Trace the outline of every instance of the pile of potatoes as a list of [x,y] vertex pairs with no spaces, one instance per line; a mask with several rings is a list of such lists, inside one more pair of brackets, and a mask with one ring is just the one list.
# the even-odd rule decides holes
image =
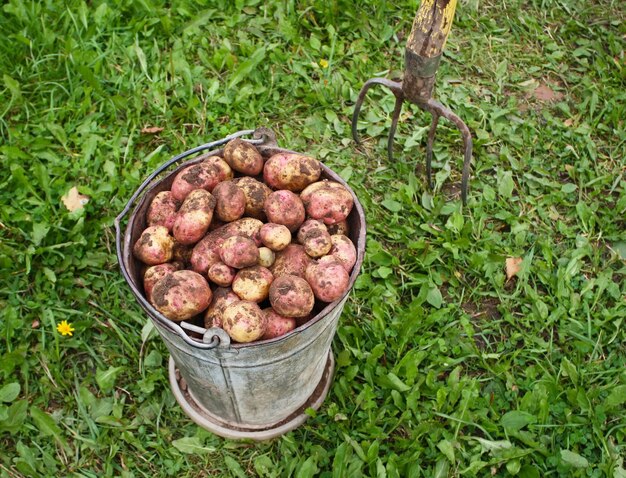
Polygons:
[[222,327],[234,341],[243,343],[280,337],[311,319],[314,308],[341,298],[348,288],[350,274],[357,258],[355,246],[349,238],[347,218],[353,208],[353,196],[342,184],[320,179],[321,167],[316,159],[296,153],[278,153],[265,160],[254,146],[237,138],[226,145],[222,157],[212,156],[181,170],[175,177],[170,191],[158,192],[147,209],[147,227],[133,246],[134,256],[146,266],[143,278],[145,297],[158,311],[173,321],[194,319],[202,314],[205,328]]

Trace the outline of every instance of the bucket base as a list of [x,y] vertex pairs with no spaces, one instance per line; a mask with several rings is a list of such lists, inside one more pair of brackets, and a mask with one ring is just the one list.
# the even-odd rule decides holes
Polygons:
[[333,352],[329,351],[325,368],[321,379],[316,388],[305,404],[284,420],[277,424],[264,429],[250,429],[229,425],[210,416],[206,412],[194,399],[184,385],[181,387],[181,379],[174,361],[171,355],[169,361],[169,378],[172,391],[177,401],[184,411],[196,424],[209,431],[224,438],[239,439],[250,439],[259,441],[271,439],[282,435],[296,428],[306,421],[308,416],[304,411],[309,408],[317,410],[322,404],[328,393],[332,379],[335,363]]

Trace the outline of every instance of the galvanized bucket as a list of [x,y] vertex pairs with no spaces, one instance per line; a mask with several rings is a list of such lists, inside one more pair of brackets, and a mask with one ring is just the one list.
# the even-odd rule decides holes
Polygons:
[[[141,273],[143,265],[132,256],[132,247],[146,226],[146,211],[156,193],[169,189],[177,172],[182,168],[201,161],[210,155],[221,155],[223,145],[238,136],[255,145],[264,158],[280,152],[291,152],[277,146],[274,133],[266,128],[238,132],[223,139],[194,148],[169,160],[148,177],[133,195],[115,222],[117,255],[122,272],[136,298],[153,322],[171,354],[169,373],[171,386],[177,400],[188,416],[201,426],[221,436],[232,438],[268,439],[282,434],[300,425],[306,419],[305,408],[320,406],[329,390],[334,366],[331,345],[342,310],[362,264],[365,247],[365,221],[362,207],[354,193],[341,177],[322,164],[322,177],[341,183],[353,194],[354,207],[348,219],[351,238],[357,249],[357,260],[350,278],[350,285],[343,297],[319,310],[314,310],[315,317],[283,337],[246,344],[231,343],[227,334],[220,328],[205,329],[198,324],[171,321],[158,312],[144,297]],[[123,236],[120,222],[133,209]],[[174,165],[178,167],[157,178],[164,171]],[[193,155],[193,159],[178,164]]]

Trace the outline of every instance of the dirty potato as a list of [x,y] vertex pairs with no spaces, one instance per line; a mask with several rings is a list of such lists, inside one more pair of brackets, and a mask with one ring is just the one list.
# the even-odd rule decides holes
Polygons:
[[168,229],[164,226],[150,226],[143,231],[133,248],[133,253],[136,258],[148,265],[156,265],[171,261],[173,255],[174,239],[169,234]]
[[213,212],[216,202],[212,194],[203,189],[197,189],[190,192],[187,196],[176,216],[173,228],[173,234],[176,240],[182,244],[193,244],[201,240],[207,232],[213,216]]
[[265,220],[264,204],[267,197],[271,194],[272,190],[265,184],[251,177],[245,176],[233,180],[234,183],[243,191],[246,198],[245,215],[253,218]]
[[318,181],[321,173],[321,169],[319,161],[311,157],[295,153],[288,153],[278,153],[270,157],[264,166],[263,173],[264,182],[273,189],[277,190],[281,190],[285,189],[294,192],[299,192],[312,183]]
[[307,281],[299,277],[291,275],[284,275],[274,279],[270,287],[269,298],[272,308],[279,314],[288,317],[302,317],[308,315],[314,307],[315,299],[313,292]]
[[226,307],[231,304],[240,300],[238,296],[229,288],[218,287],[213,293],[213,297],[211,302],[204,315],[204,327],[207,328],[217,327],[222,328],[223,324],[223,313]]
[[236,269],[240,269],[256,265],[258,264],[259,256],[258,248],[253,240],[243,236],[232,236],[225,240],[220,248],[220,257],[225,264]]
[[253,145],[239,138],[229,141],[224,150],[224,159],[232,169],[249,176],[255,176],[261,173],[264,163],[261,155]]
[[317,299],[324,302],[332,302],[342,297],[348,288],[349,282],[349,275],[341,261],[333,256],[324,256],[317,263],[313,263],[307,268],[305,277]]
[[260,308],[255,302],[245,301],[237,301],[227,306],[224,311],[223,316],[223,328],[235,342],[247,343],[261,338],[265,332],[267,324],[267,319]]
[[214,189],[212,193],[216,200],[215,214],[221,221],[228,222],[234,221],[242,217],[245,211],[246,200],[245,195],[241,189],[231,181],[225,181],[218,184]]
[[146,218],[148,226],[164,226],[171,232],[173,227],[177,211],[181,205],[181,201],[177,200],[170,191],[160,191],[153,199],[148,209]]
[[304,221],[306,216],[304,206],[298,195],[288,190],[279,190],[270,194],[265,201],[264,210],[267,216],[269,222],[286,226],[292,232],[296,231]]
[[200,275],[192,271],[186,270],[179,270],[168,274],[156,283],[152,291],[152,303],[156,309],[166,317],[174,321],[180,321],[189,319],[202,312],[209,306],[212,298],[212,292],[206,280]]
[[267,298],[269,294],[269,289],[273,280],[273,276],[269,270],[265,267],[259,266],[253,266],[239,270],[234,277],[232,284],[232,290],[238,295],[240,299],[255,302],[261,302]]

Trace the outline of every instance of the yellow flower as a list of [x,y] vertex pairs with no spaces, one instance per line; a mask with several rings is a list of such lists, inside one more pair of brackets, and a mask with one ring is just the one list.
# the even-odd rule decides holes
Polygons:
[[57,325],[57,330],[60,334],[64,336],[67,335],[72,336],[73,334],[72,333],[75,329],[65,320],[62,321],[62,322]]
[[328,68],[329,64],[327,60],[326,59],[322,59],[319,61],[319,65],[323,68]]

